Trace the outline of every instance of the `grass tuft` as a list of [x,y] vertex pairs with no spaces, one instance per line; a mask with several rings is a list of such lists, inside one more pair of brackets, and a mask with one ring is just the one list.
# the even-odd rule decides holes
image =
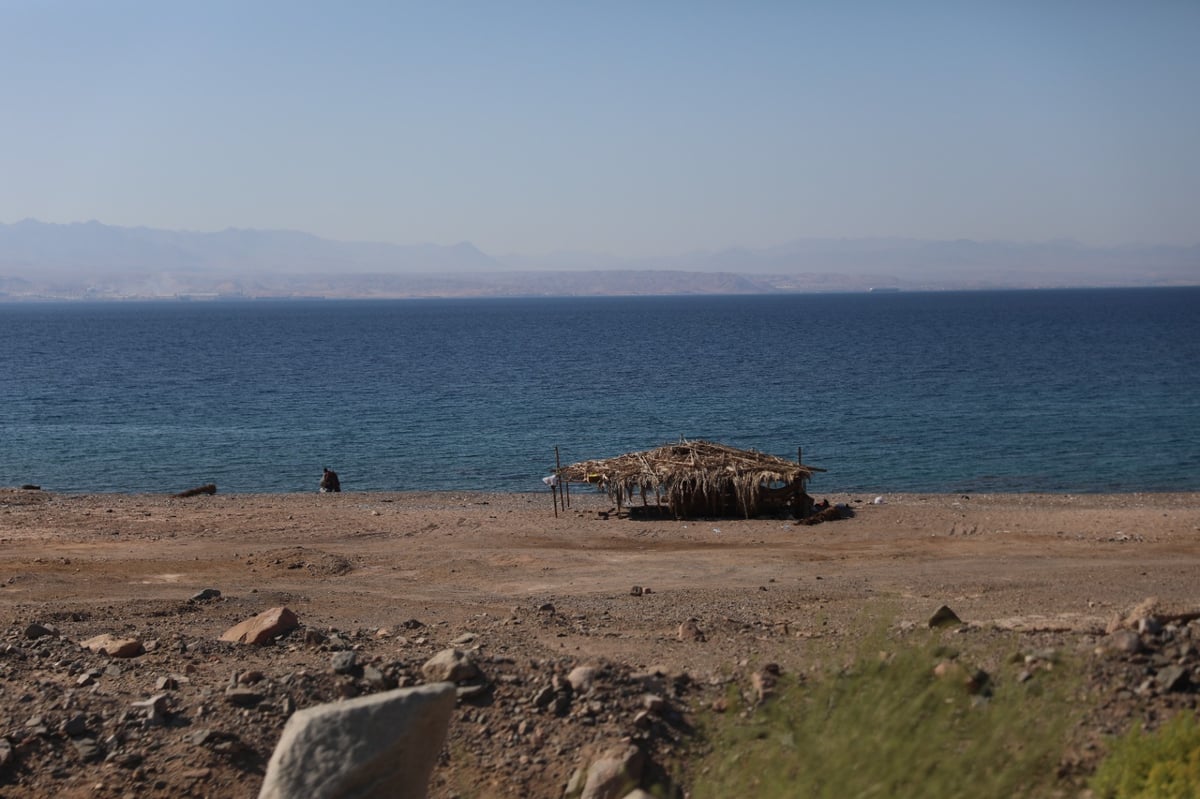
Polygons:
[[[995,678],[969,666],[968,656],[940,649],[936,632],[921,643],[890,644],[888,655],[861,656],[851,667],[828,673],[804,683],[784,679],[775,698],[756,708],[749,708],[737,694],[726,715],[708,714],[701,722],[708,753],[693,772],[695,799],[748,795],[768,799],[904,797],[1033,797],[1055,794],[1058,764],[1070,729],[1079,716],[1068,697],[1073,678],[1061,664],[1026,683]],[[877,652],[877,641],[861,651]]]
[[1091,787],[1097,799],[1200,799],[1200,724],[1192,712],[1181,712],[1155,733],[1147,733],[1136,727],[1115,741],[1109,755],[1099,768],[1091,781]]

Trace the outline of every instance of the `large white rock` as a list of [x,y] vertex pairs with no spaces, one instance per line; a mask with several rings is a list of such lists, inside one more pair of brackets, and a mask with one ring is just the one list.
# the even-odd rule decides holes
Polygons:
[[456,687],[448,682],[385,692],[300,710],[289,718],[269,762],[259,799],[425,799],[428,781],[444,741],[456,698]]

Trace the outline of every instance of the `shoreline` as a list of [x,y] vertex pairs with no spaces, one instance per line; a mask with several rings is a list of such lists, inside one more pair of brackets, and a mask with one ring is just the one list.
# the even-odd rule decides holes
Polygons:
[[[884,489],[809,491],[814,497],[852,498],[866,501],[878,496],[902,498],[907,497],[1025,497],[1036,496],[1040,497],[1167,496],[1200,496],[1200,487],[1179,489],[1082,490],[992,491],[957,491],[951,490],[929,491],[891,491]],[[514,491],[464,488],[460,489],[374,489],[362,490],[346,489],[331,494],[385,497],[464,495],[528,497],[533,496],[550,496],[550,491],[537,489]],[[180,498],[177,493],[127,490],[102,491],[57,489],[39,485],[31,487],[13,485],[0,487],[0,496],[16,493],[39,494],[67,497],[88,497],[95,496]],[[315,489],[299,491],[224,491],[219,486],[213,495],[230,497],[300,497],[323,493]],[[571,496],[607,496],[602,492],[590,491],[587,483],[571,483]]]

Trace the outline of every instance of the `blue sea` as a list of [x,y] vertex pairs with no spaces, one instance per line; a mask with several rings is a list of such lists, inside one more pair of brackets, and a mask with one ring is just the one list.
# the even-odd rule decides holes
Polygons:
[[175,492],[212,481],[222,493],[314,491],[325,465],[338,471],[345,491],[542,490],[558,449],[563,464],[699,437],[792,458],[826,469],[811,482],[812,492],[1078,492],[1200,490],[1200,288],[1147,289],[687,297],[344,301],[152,302],[0,305],[0,485],[37,484],[61,492]]

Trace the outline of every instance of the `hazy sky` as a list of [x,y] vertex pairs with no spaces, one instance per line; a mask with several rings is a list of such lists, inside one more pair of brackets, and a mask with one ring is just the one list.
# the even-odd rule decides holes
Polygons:
[[740,245],[760,248],[797,238],[881,236],[1192,244],[1200,241],[1200,8],[1198,0],[862,2],[743,1],[359,2],[0,0],[0,223],[30,218],[198,230],[244,227],[297,229],[337,239],[450,244],[467,239],[492,254],[582,250],[641,256]]

